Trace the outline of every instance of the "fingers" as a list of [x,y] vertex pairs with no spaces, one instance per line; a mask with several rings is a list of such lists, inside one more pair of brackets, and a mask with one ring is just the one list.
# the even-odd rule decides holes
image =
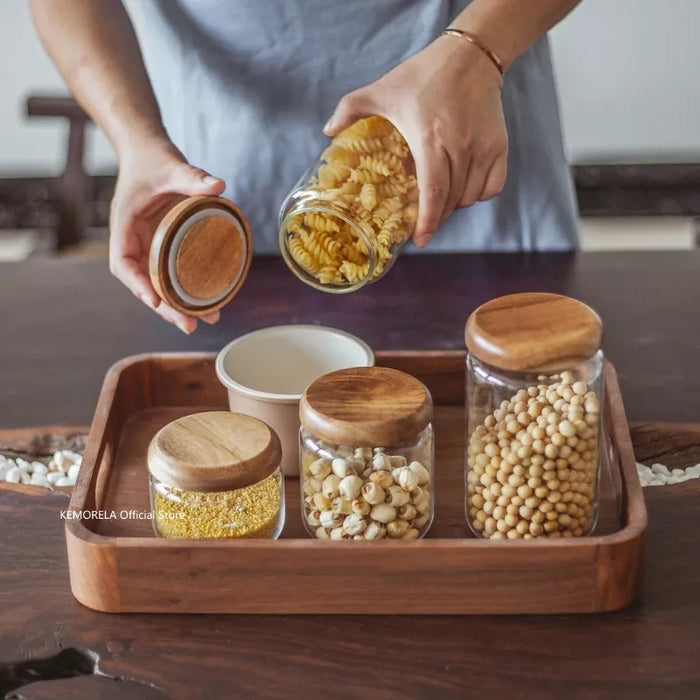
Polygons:
[[[169,305],[162,301],[156,311],[163,318],[167,321],[177,326],[180,330],[189,335],[195,331],[197,327],[197,318],[186,315],[169,306]],[[220,319],[220,311],[215,311],[199,318],[199,319],[210,325],[216,324]]]
[[335,109],[333,114],[324,127],[323,132],[328,136],[334,136],[345,128],[351,125],[358,119],[380,113],[376,109],[369,90],[365,89],[360,89],[346,95],[341,99]]
[[[130,258],[117,258],[110,262],[111,272],[136,296],[146,305],[166,320],[175,325],[186,334],[191,334],[196,328],[197,324],[196,319],[189,317],[174,309],[161,300],[153,288],[149,278],[140,268],[137,262]],[[217,311],[210,316],[218,315]]]
[[208,324],[213,325],[217,323],[220,319],[220,311],[215,311],[210,314],[200,317],[202,321]]
[[152,285],[149,277],[140,267],[136,260],[132,258],[124,256],[120,256],[116,250],[110,250],[110,270],[114,276],[118,279],[137,297],[151,309],[156,310],[162,302]]
[[412,239],[419,248],[426,245],[441,222],[441,218],[450,194],[450,163],[448,155],[442,146],[435,149],[426,148],[425,140],[421,147],[412,149],[415,159],[419,193],[419,209],[418,218]]
[[[160,299],[150,283],[150,279],[138,268],[138,264],[134,261],[129,259],[123,259],[113,272],[141,301],[167,321],[175,325],[183,332],[189,335],[197,329],[197,319],[187,315],[173,308]],[[220,321],[220,312],[216,311],[200,318],[206,323],[212,325]]]
[[226,186],[224,181],[211,175],[202,169],[194,167],[186,163],[176,162],[171,167],[168,176],[163,183],[162,187],[162,191],[170,191],[188,195],[219,195],[224,191]]
[[455,158],[450,158],[450,170],[451,174],[450,183],[450,193],[441,217],[440,224],[447,220],[459,203],[466,186],[470,170],[470,159],[468,153],[461,157]]
[[188,335],[192,333],[196,330],[197,324],[196,318],[188,316],[174,309],[163,302],[162,302],[156,311],[163,319],[175,325],[183,332]]
[[486,177],[483,189],[478,199],[482,201],[487,200],[496,196],[501,193],[504,187],[507,173],[507,153],[502,153],[496,160],[491,167]]
[[479,198],[484,188],[485,180],[490,168],[490,162],[486,162],[475,158],[471,162],[467,178],[457,205],[459,207],[468,207],[474,204]]

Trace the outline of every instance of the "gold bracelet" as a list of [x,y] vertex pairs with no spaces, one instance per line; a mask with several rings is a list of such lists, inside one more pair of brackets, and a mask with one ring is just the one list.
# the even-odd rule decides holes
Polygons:
[[453,36],[469,41],[471,43],[484,53],[496,67],[501,75],[502,77],[504,75],[504,71],[502,61],[475,35],[469,32],[455,28],[449,27],[442,32],[442,35]]

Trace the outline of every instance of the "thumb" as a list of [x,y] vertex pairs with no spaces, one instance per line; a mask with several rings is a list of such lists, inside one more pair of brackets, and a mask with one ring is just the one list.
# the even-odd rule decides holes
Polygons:
[[332,137],[336,135],[341,131],[351,125],[359,119],[376,114],[373,103],[366,90],[357,90],[344,96],[339,102],[335,109],[333,114],[323,128],[323,132],[328,136]]
[[188,195],[205,194],[214,195],[218,195],[222,193],[226,186],[225,182],[221,179],[213,176],[201,169],[192,166],[186,163],[177,163],[172,168],[168,180],[168,189]]

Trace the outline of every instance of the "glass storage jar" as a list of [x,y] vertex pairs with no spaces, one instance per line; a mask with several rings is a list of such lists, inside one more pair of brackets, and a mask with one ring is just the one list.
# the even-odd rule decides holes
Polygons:
[[214,411],[189,415],[175,420],[161,429],[150,443],[148,454],[150,497],[155,531],[160,536],[170,538],[278,538],[284,523],[284,493],[280,442],[275,432],[260,420],[242,414],[223,411]]
[[431,525],[434,505],[434,453],[432,421],[433,408],[430,393],[420,381],[400,371],[381,367],[343,369],[326,375],[313,382],[304,392],[300,405],[300,422],[301,499],[303,520],[309,534],[320,539],[371,540],[386,538],[410,540],[423,537]]
[[337,135],[293,189],[283,204],[279,216],[279,243],[284,260],[295,275],[314,288],[331,293],[352,292],[381,277],[388,271],[415,227],[418,211],[418,190],[413,159],[405,140],[390,122],[380,117],[374,116],[360,120]]
[[466,518],[475,535],[492,539],[580,537],[589,534],[597,523],[603,395],[603,355],[600,349],[603,328],[599,317],[590,307],[576,300],[555,294],[531,293],[499,297],[479,307],[468,319],[465,334],[467,349],[467,391]]

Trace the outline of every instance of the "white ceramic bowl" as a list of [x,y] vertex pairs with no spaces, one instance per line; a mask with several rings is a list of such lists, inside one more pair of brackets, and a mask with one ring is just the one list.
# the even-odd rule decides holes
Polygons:
[[322,375],[339,369],[374,365],[374,354],[365,342],[354,336],[341,330],[316,325],[283,325],[258,330],[237,338],[223,348],[217,356],[216,365],[217,376],[227,390],[230,410],[262,419],[278,433],[283,449],[282,465],[285,475],[294,476],[299,474],[298,462],[299,404],[302,393],[309,384]]

